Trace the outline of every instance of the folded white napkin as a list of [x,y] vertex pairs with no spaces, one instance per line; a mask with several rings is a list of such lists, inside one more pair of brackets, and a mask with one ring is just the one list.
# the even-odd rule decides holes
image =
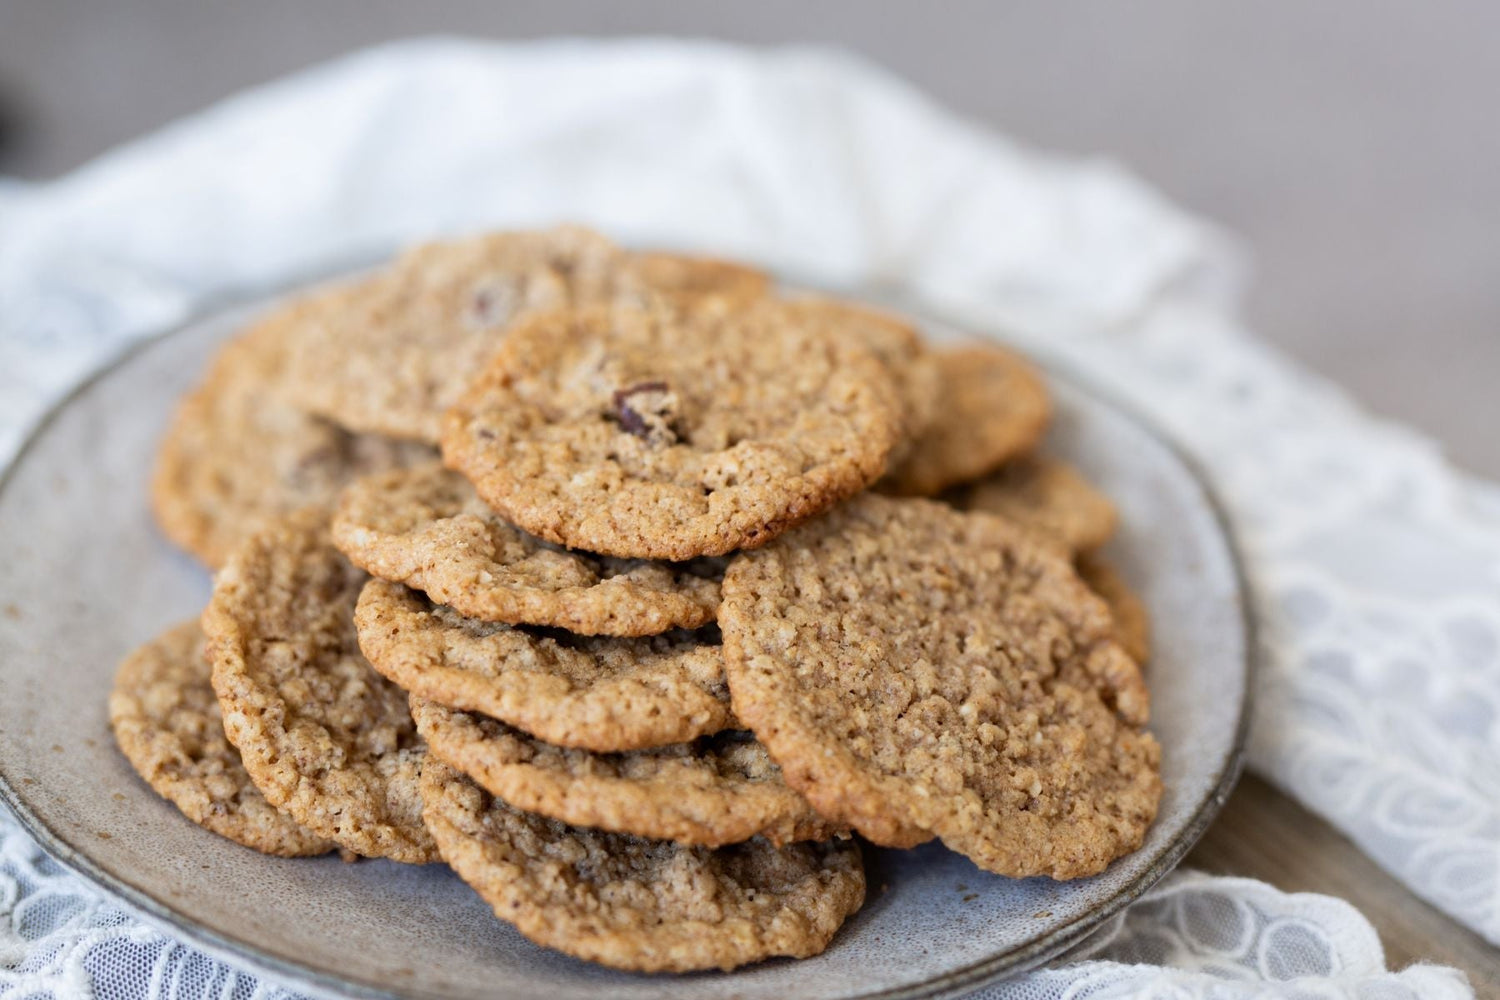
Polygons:
[[[214,301],[441,233],[576,220],[639,244],[715,250],[824,284],[891,287],[955,318],[1008,327],[1027,348],[1072,364],[1150,414],[1202,462],[1229,505],[1247,557],[1263,655],[1251,764],[1339,827],[1420,895],[1500,944],[1500,500],[1449,470],[1429,443],[1358,413],[1335,388],[1299,370],[1239,327],[1232,305],[1235,270],[1221,241],[1114,166],[1042,157],[956,119],[894,79],[837,53],[660,41],[512,45],[427,41],[388,46],[247,93],[44,186],[0,185],[0,460],[8,456],[46,402],[137,337],[171,326]],[[1472,996],[1459,973],[1425,966],[1388,973],[1374,931],[1350,906],[1325,897],[1284,895],[1258,882],[1179,873],[1131,910],[1092,961],[1075,961],[986,990],[982,996]],[[53,867],[8,820],[0,822],[1,983],[68,996],[90,979],[99,998],[200,996],[246,979],[135,922]]]

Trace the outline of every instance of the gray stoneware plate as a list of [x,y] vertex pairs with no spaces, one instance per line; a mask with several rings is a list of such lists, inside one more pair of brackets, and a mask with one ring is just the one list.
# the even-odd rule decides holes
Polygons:
[[161,539],[147,513],[147,482],[154,448],[176,398],[196,380],[213,348],[255,309],[240,306],[191,325],[134,351],[73,394],[46,420],[0,483],[0,662],[5,682],[0,704],[0,793],[48,852],[152,923],[231,963],[316,994],[445,998],[492,995],[543,1000],[601,997],[685,1000],[950,996],[1038,963],[1076,944],[1175,866],[1217,811],[1237,776],[1246,717],[1250,643],[1236,558],[1222,519],[1199,477],[1170,446],[1125,412],[1059,375],[1051,378],[1059,413],[1048,447],[1078,464],[1119,503],[1123,529],[1108,551],[1148,602],[1155,624],[1152,728],[1164,747],[1165,798],[1144,846],[1096,878],[1068,883],[989,876],[935,843],[910,852],[867,850],[870,899],[823,955],[807,961],[772,961],[729,974],[650,977],[611,972],[532,945],[492,915],[478,897],[440,864],[418,869],[383,861],[285,860],[260,856],[197,828],[147,789],[114,748],[107,726],[106,696],[117,660],[167,625],[198,613],[210,592],[208,574]]

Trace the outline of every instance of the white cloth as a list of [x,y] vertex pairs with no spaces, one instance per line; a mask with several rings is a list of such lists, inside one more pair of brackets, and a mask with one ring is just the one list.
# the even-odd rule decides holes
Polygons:
[[[1076,366],[1156,419],[1201,462],[1228,503],[1248,559],[1263,658],[1251,764],[1344,831],[1413,890],[1495,942],[1500,936],[1500,493],[1455,475],[1426,441],[1362,415],[1333,387],[1298,370],[1239,326],[1233,306],[1235,268],[1223,242],[1112,165],[1045,158],[957,120],[892,78],[837,53],[797,49],[764,52],[666,41],[508,45],[435,40],[385,47],[252,91],[44,186],[0,186],[0,457],[7,456],[48,401],[132,340],[174,324],[225,294],[266,286],[439,233],[578,220],[637,244],[713,249],[828,285],[898,287],[949,315],[1009,328],[1025,347]],[[1471,996],[1458,972],[1424,967],[1389,974],[1370,926],[1347,905],[1321,897],[1284,895],[1256,882],[1180,873],[1129,912],[1096,958],[1019,978],[982,994],[1026,999],[1071,996]],[[99,998],[214,996],[235,974],[140,925],[49,864],[8,821],[0,827],[0,984],[62,995],[89,978]]]

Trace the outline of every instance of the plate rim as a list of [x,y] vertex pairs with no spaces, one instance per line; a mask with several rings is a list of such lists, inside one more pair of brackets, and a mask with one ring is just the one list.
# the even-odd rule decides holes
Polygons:
[[[1236,589],[1236,610],[1245,643],[1240,710],[1228,753],[1220,762],[1216,782],[1181,830],[1138,875],[1105,901],[1070,922],[1018,946],[917,983],[847,995],[843,1000],[935,1000],[971,991],[1006,975],[1027,971],[1078,944],[1167,876],[1197,843],[1221,810],[1243,773],[1258,670],[1257,630],[1241,543],[1224,504],[1202,464],[1148,416],[1056,354],[1030,345],[1027,353],[1046,373],[1114,410],[1162,447],[1187,471],[1203,498],[1224,543]],[[73,846],[37,816],[8,774],[0,767],[0,799],[31,838],[49,857],[152,927],[239,970],[322,996],[348,996],[378,1000],[408,1000],[433,994],[385,989],[308,966],[196,923],[151,892],[95,862],[86,852]],[[317,269],[274,283],[243,287],[232,293],[212,296],[161,331],[141,337],[112,353],[50,405],[26,430],[22,442],[0,472],[0,495],[4,492],[47,429],[86,392],[140,355],[185,332],[233,311],[264,307],[323,282],[356,276],[371,265],[373,258]],[[921,320],[931,318],[946,325],[977,329],[984,339],[1009,344],[992,323],[952,322],[954,312],[934,303],[881,293],[890,289],[869,288],[864,294]],[[859,298],[860,288],[839,291]]]

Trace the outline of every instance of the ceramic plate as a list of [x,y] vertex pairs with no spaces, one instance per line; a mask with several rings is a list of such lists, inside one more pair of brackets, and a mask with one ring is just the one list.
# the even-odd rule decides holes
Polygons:
[[1246,707],[1249,640],[1234,552],[1215,505],[1198,477],[1174,450],[1124,411],[1059,375],[1051,378],[1059,412],[1048,446],[1084,469],[1120,506],[1123,529],[1108,551],[1148,603],[1155,622],[1152,728],[1163,746],[1164,800],[1144,846],[1095,878],[1067,883],[990,876],[935,843],[907,852],[868,850],[869,900],[822,956],[807,961],[772,961],[729,974],[650,977],[611,972],[532,945],[492,915],[478,897],[440,864],[416,869],[384,861],[284,860],[261,856],[197,828],[147,789],[114,748],[107,726],[106,699],[115,665],[125,653],[169,624],[197,614],[209,594],[209,576],[156,533],[148,513],[147,484],[153,450],[176,398],[196,380],[213,348],[254,309],[230,309],[143,346],[76,391],[39,429],[0,484],[0,654],[6,685],[0,703],[0,790],[27,827],[56,858],[158,926],[227,961],[313,993],[444,998],[499,993],[514,998],[833,998],[947,996],[1030,966],[1071,946],[1167,872],[1202,832],[1237,776]]

